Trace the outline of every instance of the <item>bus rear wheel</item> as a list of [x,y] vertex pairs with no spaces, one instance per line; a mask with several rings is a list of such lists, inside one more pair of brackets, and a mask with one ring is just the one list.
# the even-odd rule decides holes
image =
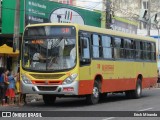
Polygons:
[[136,85],[136,89],[133,91],[132,92],[133,98],[136,99],[140,98],[142,94],[142,83],[141,79],[138,79]]
[[93,89],[92,94],[87,96],[86,99],[87,103],[90,104],[95,104],[99,102],[100,93],[99,88],[99,83],[96,81],[95,81]]
[[127,98],[131,98],[136,99],[140,98],[142,93],[142,84],[141,79],[138,79],[136,85],[136,89],[135,90],[127,91],[125,93]]
[[43,100],[46,106],[47,105],[53,105],[55,103],[56,97],[57,96],[51,95],[43,95]]

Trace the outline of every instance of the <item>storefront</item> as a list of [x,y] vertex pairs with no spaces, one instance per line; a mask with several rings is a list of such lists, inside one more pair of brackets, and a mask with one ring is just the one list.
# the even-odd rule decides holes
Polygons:
[[10,70],[13,70],[15,73],[18,69],[18,65],[17,67],[18,60],[19,52],[17,49],[16,52],[13,52],[13,51],[12,47],[10,47],[5,44],[1,46],[0,47],[0,67],[6,68]]
[[118,17],[114,17],[112,18],[111,29],[124,32],[126,33],[137,34],[138,23],[137,22],[133,22],[133,21]]
[[[74,23],[83,24],[92,26],[101,27],[101,13],[95,11],[91,11],[64,4],[62,4],[46,0],[45,1],[35,0],[20,0],[20,33],[23,33],[24,27],[29,24],[43,23],[50,22],[57,22]],[[14,25],[15,7],[15,1],[17,0],[3,0],[2,15],[2,34],[13,34],[14,29]]]

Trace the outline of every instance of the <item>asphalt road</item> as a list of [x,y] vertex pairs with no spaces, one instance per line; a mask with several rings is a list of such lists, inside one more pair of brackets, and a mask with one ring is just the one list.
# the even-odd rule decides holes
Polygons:
[[[87,105],[84,98],[58,98],[54,106],[45,106],[43,102],[43,101],[28,103],[27,105],[20,107],[16,106],[8,107],[0,107],[0,111],[16,111],[20,112],[29,111],[33,111],[37,112],[42,111],[51,111],[46,113],[54,116],[55,113],[59,115],[59,111],[63,113],[61,117],[46,117],[45,119],[47,120],[58,120],[56,119],[63,120],[144,120],[159,120],[160,118],[156,117],[135,117],[131,116],[125,117],[115,117],[117,114],[117,116],[121,116],[123,114],[128,114],[128,111],[133,111],[138,114],[140,110],[141,113],[145,113],[149,114],[149,112],[152,112],[156,114],[160,115],[160,112],[153,112],[156,111],[160,111],[160,90],[159,88],[150,88],[152,89],[147,89],[143,90],[142,98],[138,99],[126,99],[125,95],[123,94],[119,94],[109,95],[109,96],[106,100],[102,101],[98,104],[94,105]],[[73,116],[77,114],[78,116],[79,117],[75,117],[69,116],[71,117],[65,117],[65,115],[64,111],[71,111],[67,114],[73,113]],[[105,114],[109,113],[110,111],[114,111],[110,113],[113,115],[111,116],[106,116]],[[37,118],[37,120],[45,120],[43,119],[45,118]],[[84,116],[86,115],[89,117],[81,117],[79,116]],[[5,119],[12,119],[10,118],[2,118]],[[76,111],[83,111],[81,112],[74,112]],[[21,118],[14,118],[17,119],[23,119]],[[23,118],[27,120],[29,118]],[[122,111],[120,112],[116,113],[118,112],[116,111]],[[36,118],[33,119],[36,120]],[[98,112],[93,112],[96,111]]]

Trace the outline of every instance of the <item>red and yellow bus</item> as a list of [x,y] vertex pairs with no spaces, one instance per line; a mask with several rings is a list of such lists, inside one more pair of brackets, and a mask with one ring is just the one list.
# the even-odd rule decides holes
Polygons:
[[149,37],[145,37],[106,29],[89,26],[75,24],[61,23],[46,23],[44,24],[28,25],[25,29],[23,37],[21,53],[21,60],[20,65],[22,85],[22,92],[28,94],[38,94],[43,95],[43,99],[45,104],[53,104],[57,97],[64,97],[69,96],[81,97],[79,96],[86,97],[87,103],[93,104],[98,103],[99,99],[102,99],[106,97],[107,93],[114,92],[125,92],[126,96],[130,98],[141,98],[142,88],[148,88],[155,85],[157,81],[157,71],[156,48],[156,43],[154,39]]

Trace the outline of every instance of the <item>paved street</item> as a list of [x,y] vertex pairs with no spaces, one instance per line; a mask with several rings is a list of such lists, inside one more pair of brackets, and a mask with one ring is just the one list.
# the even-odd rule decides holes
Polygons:
[[[54,106],[45,106],[43,102],[42,101],[29,103],[29,104],[22,107],[16,107],[18,106],[10,107],[0,107],[0,111],[4,111],[5,110],[10,111],[14,110],[15,111],[57,111],[160,111],[160,89],[158,88],[154,88],[150,89],[146,89],[143,91],[143,95],[141,99],[126,99],[124,95],[125,94],[120,94],[110,95],[107,100],[103,101],[102,100],[99,104],[93,105],[87,105],[84,99],[85,98],[58,98]],[[86,118],[77,117],[76,119],[80,120],[84,119],[89,120],[87,119],[94,120],[126,120],[131,119],[129,120],[141,119],[150,120],[151,118],[152,117],[144,118],[138,118],[134,117],[130,118],[123,118],[117,117],[119,118],[113,117],[84,117]],[[62,120],[66,120],[66,117],[55,117],[51,119],[54,120],[58,119]],[[67,118],[70,120],[75,120],[75,118],[73,117]],[[154,120],[158,120],[159,119],[155,117]],[[51,118],[46,118],[49,119]]]

